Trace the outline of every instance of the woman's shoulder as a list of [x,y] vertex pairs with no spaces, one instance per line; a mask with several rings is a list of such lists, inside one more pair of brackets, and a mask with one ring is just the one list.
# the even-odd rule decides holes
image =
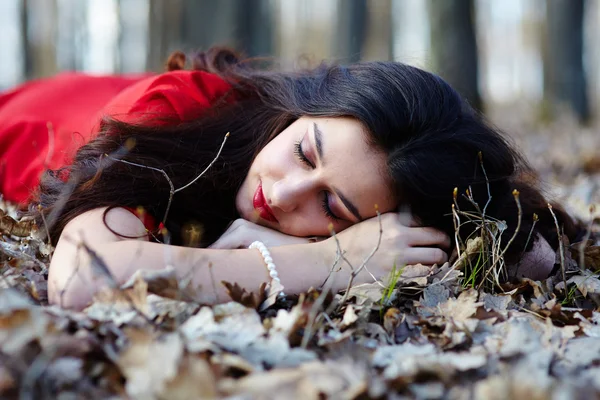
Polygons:
[[64,237],[68,241],[73,241],[77,242],[81,240],[91,243],[102,243],[118,241],[126,239],[136,238],[142,240],[148,240],[147,229],[142,219],[130,209],[123,207],[116,207],[108,210],[108,207],[100,207],[82,213],[71,220],[65,227],[61,235],[61,239]]

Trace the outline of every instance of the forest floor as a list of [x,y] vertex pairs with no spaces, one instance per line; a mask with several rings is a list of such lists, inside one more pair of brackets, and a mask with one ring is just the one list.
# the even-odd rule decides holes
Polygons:
[[[115,398],[158,399],[225,398],[237,399],[408,398],[431,399],[591,399],[600,397],[600,161],[600,132],[594,128],[581,128],[566,118],[543,128],[506,117],[500,126],[515,134],[515,140],[537,170],[549,193],[590,230],[586,242],[562,244],[562,256],[557,255],[556,274],[541,282],[525,279],[501,286],[492,284],[495,275],[501,273],[501,258],[486,279],[476,273],[479,265],[490,266],[510,236],[510,231],[490,249],[475,240],[465,247],[461,260],[431,269],[419,265],[401,267],[387,283],[353,286],[348,295],[314,291],[276,303],[261,312],[256,309],[261,300],[232,288],[233,302],[211,307],[180,299],[186,282],[178,282],[170,271],[152,275],[138,275],[126,285],[96,298],[93,304],[79,313],[47,305],[47,245],[32,237],[19,238],[4,234],[0,240],[0,398],[38,399]],[[4,203],[3,209],[18,220],[13,208]]]

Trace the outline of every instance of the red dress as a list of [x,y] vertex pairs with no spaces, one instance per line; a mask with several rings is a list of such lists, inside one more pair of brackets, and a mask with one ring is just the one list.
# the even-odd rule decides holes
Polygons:
[[230,91],[230,86],[216,75],[198,71],[173,71],[158,75],[143,74],[124,76],[93,76],[77,73],[64,73],[52,78],[29,82],[0,95],[0,192],[7,201],[26,203],[39,182],[40,176],[46,168],[55,169],[69,164],[77,148],[92,139],[97,133],[102,116],[110,115],[129,122],[139,121],[153,115],[167,116],[171,119],[183,121],[195,118],[205,110],[218,98]]

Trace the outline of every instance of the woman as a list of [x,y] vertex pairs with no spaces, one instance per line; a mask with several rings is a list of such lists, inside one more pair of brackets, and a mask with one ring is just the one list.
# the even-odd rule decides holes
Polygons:
[[[354,279],[358,283],[384,277],[394,264],[445,262],[455,228],[450,206],[454,201],[461,212],[474,213],[485,207],[486,217],[506,221],[508,231],[521,228],[504,256],[514,264],[526,250],[542,259],[519,273],[538,278],[547,275],[555,262],[553,248],[558,243],[553,221],[542,194],[518,177],[528,167],[496,130],[484,122],[451,87],[435,75],[396,62],[359,63],[348,67],[322,65],[314,70],[284,73],[255,69],[228,50],[213,49],[194,58],[194,71],[176,71],[126,84],[106,106],[94,111],[110,115],[98,125],[96,137],[78,149],[71,165],[43,175],[38,194],[52,242],[57,244],[49,272],[49,301],[71,307],[83,307],[106,281],[98,273],[98,256],[118,282],[126,281],[138,268],[156,270],[172,264],[181,276],[190,275],[208,302],[225,301],[224,290],[214,282],[235,281],[251,291],[270,278],[265,263],[289,293],[298,293],[326,281],[340,247],[349,263],[357,267],[378,246],[366,269]],[[335,290],[345,287],[351,270],[342,263],[342,269],[333,275]],[[268,245],[270,252],[243,249],[256,239]],[[397,210],[410,209],[415,222],[401,221]],[[459,230],[463,241],[473,232],[474,224],[467,224]],[[171,58],[170,69],[180,69],[185,58]],[[571,233],[568,217],[556,209],[567,233]],[[511,192],[519,189],[521,214]],[[135,215],[131,211],[141,210],[156,222]],[[333,228],[336,236],[314,242],[310,237],[328,237]],[[531,233],[534,212],[541,218]],[[163,224],[167,231],[163,238],[157,237]],[[453,196],[453,188],[470,196]],[[180,246],[156,243],[162,240]]]

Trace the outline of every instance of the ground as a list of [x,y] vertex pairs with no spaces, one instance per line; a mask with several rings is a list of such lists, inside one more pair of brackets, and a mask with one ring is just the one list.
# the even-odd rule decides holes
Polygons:
[[[2,217],[0,248],[0,397],[25,399],[118,398],[157,399],[220,398],[308,399],[335,398],[505,399],[598,398],[600,394],[600,242],[600,135],[597,128],[581,128],[566,117],[545,127],[498,114],[496,123],[512,133],[553,196],[590,231],[586,241],[575,243],[564,242],[557,258],[557,274],[544,281],[525,280],[500,286],[494,284],[495,276],[501,274],[502,259],[489,258],[494,270],[485,278],[472,272],[479,264],[480,255],[498,257],[511,235],[493,237],[489,250],[476,240],[465,245],[460,260],[433,269],[418,265],[399,268],[385,283],[353,286],[347,294],[310,291],[299,298],[287,298],[257,312],[263,299],[230,286],[233,302],[205,308],[191,301],[181,301],[189,289],[168,270],[156,275],[139,274],[123,287],[107,292],[81,313],[47,305],[46,280],[48,247],[37,239],[6,234],[14,222]],[[5,203],[0,207],[15,218],[14,210]],[[490,221],[492,231],[501,226]],[[25,222],[15,227],[30,229]]]

